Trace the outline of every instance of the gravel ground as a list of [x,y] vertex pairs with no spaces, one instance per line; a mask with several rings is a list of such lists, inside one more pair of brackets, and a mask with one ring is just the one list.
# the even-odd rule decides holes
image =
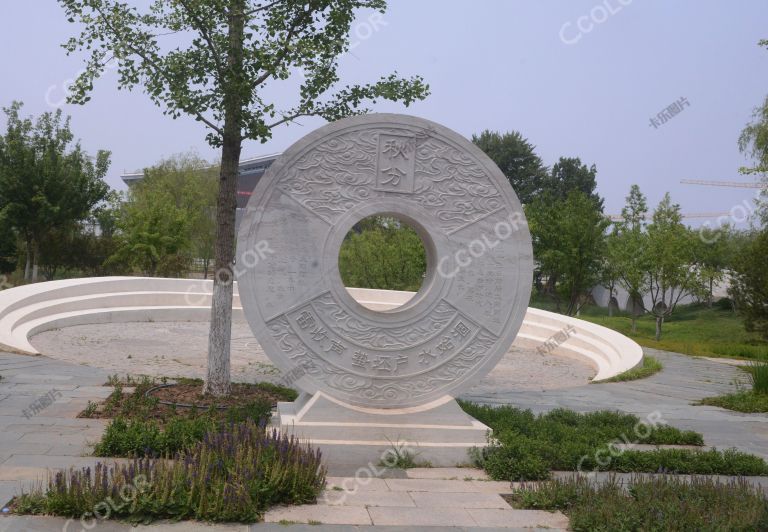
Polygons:
[[[50,358],[103,369],[109,373],[177,377],[204,377],[205,371],[208,327],[206,323],[186,322],[137,323],[99,324],[76,326],[44,332],[31,338],[32,344],[42,353]],[[544,390],[581,386],[596,374],[589,365],[579,361],[513,347],[492,371],[471,391],[512,390]],[[237,382],[278,381],[280,377],[278,369],[270,362],[245,322],[235,322],[232,333],[232,379]]]

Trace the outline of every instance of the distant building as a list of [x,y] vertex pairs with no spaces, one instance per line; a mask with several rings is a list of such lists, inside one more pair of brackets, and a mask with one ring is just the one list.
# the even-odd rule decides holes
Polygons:
[[[237,203],[236,222],[238,227],[246,205],[253,191],[266,170],[282,153],[277,153],[241,160],[239,167],[239,172],[237,190]],[[121,179],[129,188],[144,178],[143,172],[137,172],[135,173],[125,173],[121,175]]]

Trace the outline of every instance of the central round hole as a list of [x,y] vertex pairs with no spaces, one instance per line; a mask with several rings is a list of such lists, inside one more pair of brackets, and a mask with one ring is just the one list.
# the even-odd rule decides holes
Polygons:
[[340,248],[338,262],[341,278],[350,295],[360,304],[373,310],[382,311],[392,310],[402,306],[412,299],[421,287],[425,279],[427,268],[427,254],[422,239],[415,229],[405,221],[397,217],[389,215],[375,215],[363,219],[356,223],[346,235]]

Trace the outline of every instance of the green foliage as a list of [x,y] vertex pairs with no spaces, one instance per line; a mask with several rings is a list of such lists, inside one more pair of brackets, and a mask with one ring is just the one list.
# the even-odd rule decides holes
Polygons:
[[536,480],[547,478],[551,470],[589,471],[606,470],[655,472],[662,468],[683,472],[706,473],[715,471],[725,474],[763,474],[768,468],[760,458],[733,451],[716,451],[700,452],[666,449],[649,452],[629,450],[617,451],[612,446],[617,443],[635,443],[665,445],[703,445],[702,435],[692,431],[683,431],[667,425],[653,423],[654,419],[641,420],[636,416],[613,411],[601,411],[583,414],[564,409],[558,409],[536,416],[529,410],[524,411],[510,406],[493,407],[461,402],[462,408],[469,414],[493,429],[493,439],[488,446],[477,451],[474,457],[478,465],[484,468],[492,478],[499,480]]
[[688,532],[734,530],[765,530],[768,526],[768,503],[761,489],[742,479],[725,483],[707,478],[694,477],[688,481],[666,476],[653,477],[641,476],[634,477],[625,484],[613,477],[604,482],[594,481],[578,476],[551,480],[535,486],[522,486],[510,498],[515,507],[529,509],[560,510],[568,514],[570,528],[577,531],[655,531]]
[[213,255],[215,232],[216,191],[218,182],[216,169],[192,153],[173,156],[144,171],[144,179],[131,187],[127,200],[117,220],[117,227],[121,232],[117,235],[118,248],[110,259],[110,264],[124,264],[140,270],[146,275],[179,276],[189,268],[192,258],[202,258],[207,265]]
[[757,394],[768,394],[768,362],[762,361],[764,362],[754,362],[747,365],[746,368],[749,378],[750,383],[752,387],[752,391]]
[[543,188],[550,197],[556,200],[566,200],[572,192],[577,191],[587,195],[595,204],[599,211],[603,212],[603,200],[596,192],[597,185],[596,180],[597,169],[594,164],[588,167],[577,157],[560,157],[557,163],[553,165],[549,174],[545,180]]
[[[384,0],[323,0],[310,3],[294,0],[264,4],[250,0],[210,0],[170,3],[154,2],[144,9],[113,0],[59,0],[70,22],[81,24],[81,33],[64,44],[68,53],[81,51],[90,55],[72,90],[70,103],[86,103],[97,79],[111,60],[116,63],[120,86],[127,89],[142,88],[155,104],[172,117],[190,115],[209,129],[208,141],[216,147],[226,144],[233,125],[236,146],[243,138],[267,142],[273,128],[302,116],[320,116],[331,121],[360,112],[365,102],[383,99],[403,102],[407,105],[428,95],[429,89],[418,75],[406,80],[393,74],[370,84],[348,86],[332,91],[338,80],[338,57],[350,49],[350,29],[356,10],[368,8],[383,12],[386,6]],[[298,101],[290,108],[280,109],[266,98],[266,86],[290,78],[293,69],[301,69],[304,75],[297,90]],[[172,48],[162,36],[176,34]]]
[[[643,346],[691,355],[717,357],[756,359],[768,359],[768,343],[761,339],[759,335],[745,330],[743,320],[729,308],[724,309],[700,304],[678,305],[674,314],[664,321],[665,335],[660,341],[655,340],[655,318],[648,314],[636,319],[631,313],[622,312],[612,317],[607,317],[605,309],[593,305],[584,307],[579,318],[613,329],[628,336]],[[540,297],[532,300],[531,306],[553,311],[553,305],[546,299]],[[636,320],[636,330],[631,326]]]
[[[145,395],[156,383],[144,377],[133,384],[135,388],[132,394],[124,394],[122,382],[114,382],[115,389],[103,404],[104,414],[115,418],[110,422],[101,438],[94,448],[94,455],[118,457],[151,456],[167,456],[184,450],[202,439],[206,433],[217,431],[230,424],[248,421],[263,423],[271,418],[272,402],[268,400],[257,400],[242,405],[225,408],[176,408],[159,405],[157,398]],[[275,395],[286,401],[295,400],[297,394],[295,390],[268,383],[259,383],[254,385],[265,392]],[[95,408],[89,406],[90,414],[94,414]],[[203,381],[193,381],[201,386]]]
[[735,411],[747,413],[764,413],[768,412],[768,395],[755,393],[750,390],[743,390],[735,393],[701,399],[697,404],[713,406]]
[[656,339],[661,339],[661,328],[663,321],[673,313],[681,297],[687,294],[696,294],[701,287],[695,264],[695,252],[697,237],[681,223],[680,205],[673,204],[668,192],[654,211],[652,222],[647,229],[648,243],[646,249],[647,278],[650,289],[652,308],[646,309],[656,317],[657,328]]
[[734,262],[734,270],[731,280],[731,291],[736,302],[737,307],[744,317],[747,330],[759,333],[763,338],[768,339],[768,268],[766,268],[766,257],[768,257],[768,228],[753,234],[743,245],[736,255]]
[[646,378],[655,374],[663,369],[662,365],[656,358],[649,355],[644,355],[642,365],[639,367],[628,370],[610,378],[598,382],[619,382],[635,380]]
[[502,133],[486,130],[478,135],[472,135],[472,142],[488,155],[504,174],[511,184],[522,204],[529,204],[544,189],[544,183],[547,178],[547,171],[541,159],[535,152],[535,147],[517,131]]
[[566,314],[574,315],[586,301],[585,295],[599,282],[605,249],[605,231],[610,222],[603,215],[598,202],[580,190],[572,190],[564,200],[555,198],[549,194],[542,194],[525,208],[532,237],[534,254],[542,274],[548,276],[553,295],[557,296],[558,307],[561,296],[567,303]]
[[[110,163],[110,152],[100,150],[93,159],[82,150],[80,143],[74,141],[69,118],[63,118],[61,111],[44,113],[35,120],[21,117],[22,104],[14,101],[10,107],[3,109],[7,118],[7,130],[5,135],[0,137],[0,219],[14,230],[25,243],[29,263],[39,264],[41,254],[45,256],[44,238],[52,236],[54,230],[63,231],[69,230],[86,219],[97,204],[106,198],[109,189],[104,179]],[[32,271],[26,271],[27,279],[32,279]]]
[[14,501],[14,510],[18,513],[48,514],[75,517],[96,515],[126,519],[133,522],[161,519],[252,522],[260,519],[264,511],[277,504],[300,504],[314,502],[325,483],[325,470],[321,463],[321,454],[295,439],[269,432],[252,421],[228,426],[207,434],[187,450],[174,455],[172,460],[137,459],[130,465],[106,465],[98,462],[92,474],[90,468],[58,472],[49,480],[46,491],[39,489],[23,494]]
[[426,269],[426,253],[421,239],[415,230],[394,218],[376,216],[362,220],[347,234],[339,252],[339,271],[344,284],[351,287],[417,291],[423,282]]

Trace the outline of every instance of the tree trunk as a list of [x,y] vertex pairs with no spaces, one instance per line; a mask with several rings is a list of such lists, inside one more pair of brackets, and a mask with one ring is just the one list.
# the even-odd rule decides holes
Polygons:
[[242,140],[241,129],[241,110],[242,104],[240,80],[243,61],[244,22],[245,0],[234,0],[230,3],[227,65],[229,75],[224,92],[224,120],[220,177],[217,204],[217,218],[211,320],[209,335],[207,372],[203,392],[216,396],[228,395],[230,391],[230,349],[234,274],[232,268],[234,261],[237,181]]
[[26,260],[24,274],[24,281],[31,281],[32,269],[32,245],[31,240],[27,239],[26,242]]
[[38,278],[39,264],[39,247],[37,241],[33,240],[32,248],[33,250],[32,266],[31,279],[32,282],[37,282]]
[[631,320],[631,331],[633,334],[637,332],[636,318],[633,312]]
[[663,320],[663,316],[657,316],[656,319],[656,325],[655,340],[658,341],[661,339],[662,328]]

